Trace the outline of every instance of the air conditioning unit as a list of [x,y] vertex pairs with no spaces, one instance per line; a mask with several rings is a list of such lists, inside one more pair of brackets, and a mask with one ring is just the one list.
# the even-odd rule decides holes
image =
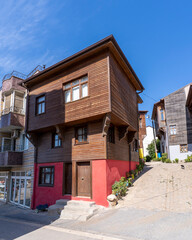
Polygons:
[[12,132],[12,136],[10,137],[14,138],[18,138],[19,136],[19,130],[15,130]]

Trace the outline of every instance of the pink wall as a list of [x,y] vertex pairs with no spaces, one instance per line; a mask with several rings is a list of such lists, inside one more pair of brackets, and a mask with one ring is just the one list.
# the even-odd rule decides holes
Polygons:
[[[35,165],[34,188],[33,194],[32,209],[41,204],[46,204],[50,205],[55,204],[56,200],[61,199],[67,199],[91,201],[95,201],[97,205],[102,205],[108,208],[107,196],[113,192],[111,188],[115,181],[118,181],[122,176],[126,176],[126,174],[129,170],[129,161],[113,160],[92,160],[92,199],[88,198],[81,198],[73,197],[69,195],[65,196],[62,195],[63,175],[63,162],[55,163],[48,163]],[[39,166],[55,166],[54,183],[54,187],[41,187],[38,185],[39,175]],[[135,169],[138,162],[131,162],[131,170]]]

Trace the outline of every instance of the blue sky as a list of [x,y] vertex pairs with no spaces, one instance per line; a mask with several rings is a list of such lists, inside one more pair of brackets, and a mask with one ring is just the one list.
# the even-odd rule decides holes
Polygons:
[[150,115],[154,102],[187,84],[192,82],[192,16],[191,12],[192,8],[192,1],[163,0],[159,1],[151,0],[123,0],[119,1],[115,0],[83,0],[79,1],[75,0],[41,0],[37,1],[13,0],[8,0],[1,3],[0,14],[0,78],[2,79],[5,74],[16,70],[21,72],[27,74],[39,64],[46,64],[47,67],[65,58],[107,36],[113,34],[145,88],[144,94],[142,96],[144,102],[139,108],[143,110],[149,110]]

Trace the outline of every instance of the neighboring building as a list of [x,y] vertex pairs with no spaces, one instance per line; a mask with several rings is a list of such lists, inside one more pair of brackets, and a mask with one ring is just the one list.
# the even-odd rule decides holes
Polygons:
[[146,134],[146,120],[145,115],[146,115],[148,111],[139,111],[139,154],[140,158],[143,158],[144,155],[142,154],[144,153],[143,148],[143,139],[145,138]]
[[25,127],[25,113],[27,92],[25,88],[20,85],[26,77],[26,76],[17,72],[12,72],[12,74],[8,74],[3,78],[2,87],[0,91],[0,95],[1,99],[0,104],[0,200],[2,201],[9,202],[26,207],[31,207],[31,201],[33,180],[34,150],[32,144],[28,140],[25,135],[24,129]]
[[165,152],[168,153],[168,157],[172,160],[178,158],[183,161],[187,156],[192,154],[192,122],[191,122],[189,109],[186,107],[186,103],[188,95],[190,85],[188,85],[167,96],[160,100],[158,103],[154,104],[153,112],[152,117],[155,123],[156,135],[160,140],[161,152]]
[[38,65],[28,76],[14,71],[10,74],[5,75],[2,81],[2,87],[0,90],[0,156],[0,201],[8,202],[25,207],[30,208],[33,190],[34,162],[34,147],[27,137],[25,133],[25,118],[26,110],[27,90],[22,85],[23,81],[28,77],[34,75],[45,68]]
[[113,36],[108,37],[62,61],[27,79],[24,83],[29,92],[28,110],[26,130],[36,149],[34,189],[33,208],[40,204],[55,204],[55,200],[62,199],[91,200],[101,205],[108,206],[107,197],[111,192],[111,187],[113,183],[121,177],[126,175],[128,171],[135,168],[139,160],[138,147],[138,104],[141,100],[137,92],[144,89],[142,85]]
[[151,144],[154,139],[154,137],[153,128],[151,126],[147,126],[146,129],[146,135],[143,140],[143,154],[145,158],[148,154],[149,156],[148,151],[147,149],[149,144]]

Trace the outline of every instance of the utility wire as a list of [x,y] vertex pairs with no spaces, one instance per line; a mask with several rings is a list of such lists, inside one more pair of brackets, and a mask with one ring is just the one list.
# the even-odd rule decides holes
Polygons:
[[142,94],[156,102],[157,102],[159,101],[151,97],[144,93],[142,93]]

